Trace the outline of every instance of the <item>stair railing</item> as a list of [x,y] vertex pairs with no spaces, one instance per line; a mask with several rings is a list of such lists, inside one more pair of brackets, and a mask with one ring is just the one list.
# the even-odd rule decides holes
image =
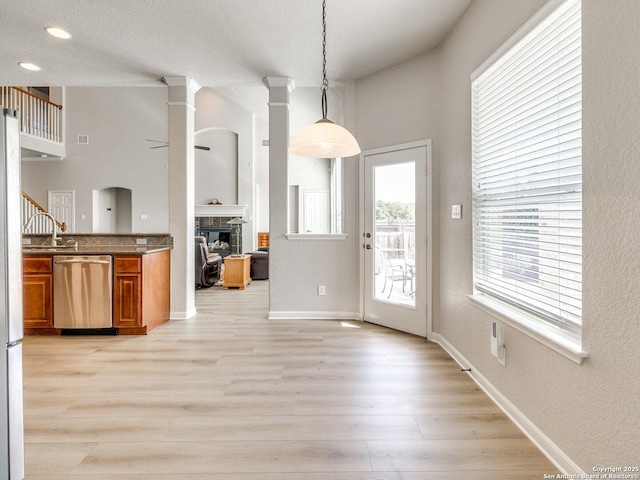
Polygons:
[[62,106],[44,99],[28,91],[18,87],[0,86],[0,105],[7,108],[20,111],[20,116],[21,132],[57,143],[62,143]]
[[[22,225],[24,225],[31,216],[39,212],[48,213],[42,206],[26,193],[22,190],[22,200],[21,211]],[[45,216],[40,216],[35,218],[28,232],[22,232],[25,233],[51,234],[51,223]],[[56,220],[56,225],[61,232],[65,232],[67,228],[66,224]]]

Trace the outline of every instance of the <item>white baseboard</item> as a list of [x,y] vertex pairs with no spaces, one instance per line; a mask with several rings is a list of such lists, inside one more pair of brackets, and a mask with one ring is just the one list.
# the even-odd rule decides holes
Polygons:
[[269,311],[267,318],[271,320],[297,319],[300,320],[356,320],[360,321],[360,315],[356,312],[322,311]]
[[560,471],[568,475],[578,475],[580,479],[585,474],[576,463],[572,460],[498,390],[454,347],[444,337],[434,332],[431,337],[432,341],[439,344],[463,369],[471,369],[468,373],[474,381],[515,424]]
[[192,318],[196,313],[196,309],[194,306],[193,308],[186,311],[174,312],[170,312],[170,320],[186,320]]

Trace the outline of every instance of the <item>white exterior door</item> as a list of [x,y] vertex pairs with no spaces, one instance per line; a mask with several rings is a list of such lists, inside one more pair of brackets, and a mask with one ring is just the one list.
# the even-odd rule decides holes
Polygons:
[[66,233],[75,233],[75,191],[73,190],[66,191],[60,190],[50,190],[48,193],[48,211],[55,219],[67,225]]
[[428,239],[431,214],[430,193],[427,167],[430,163],[430,141],[421,143],[394,147],[362,153],[361,160],[363,203],[363,316],[366,321],[425,337],[430,330],[431,272],[431,259]]

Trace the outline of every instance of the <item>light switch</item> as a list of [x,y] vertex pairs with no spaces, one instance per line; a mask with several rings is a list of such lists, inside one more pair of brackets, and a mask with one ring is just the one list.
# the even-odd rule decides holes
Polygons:
[[461,215],[462,205],[452,205],[452,209],[451,218],[454,219],[460,219],[461,217]]

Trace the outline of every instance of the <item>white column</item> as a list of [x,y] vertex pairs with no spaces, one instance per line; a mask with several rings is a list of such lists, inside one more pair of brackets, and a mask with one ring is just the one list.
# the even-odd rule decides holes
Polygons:
[[194,204],[194,132],[195,94],[201,87],[189,77],[164,77],[163,81],[169,86],[169,228],[174,240],[171,265],[171,319],[188,319],[196,313],[195,302],[194,242],[195,229]]
[[264,82],[269,89],[269,203],[270,259],[269,264],[270,300],[270,311],[273,310],[273,292],[286,281],[286,271],[283,271],[282,264],[278,259],[283,257],[287,242],[285,235],[288,231],[288,194],[289,190],[288,179],[289,110],[289,96],[295,87],[292,79],[287,77],[265,77]]

